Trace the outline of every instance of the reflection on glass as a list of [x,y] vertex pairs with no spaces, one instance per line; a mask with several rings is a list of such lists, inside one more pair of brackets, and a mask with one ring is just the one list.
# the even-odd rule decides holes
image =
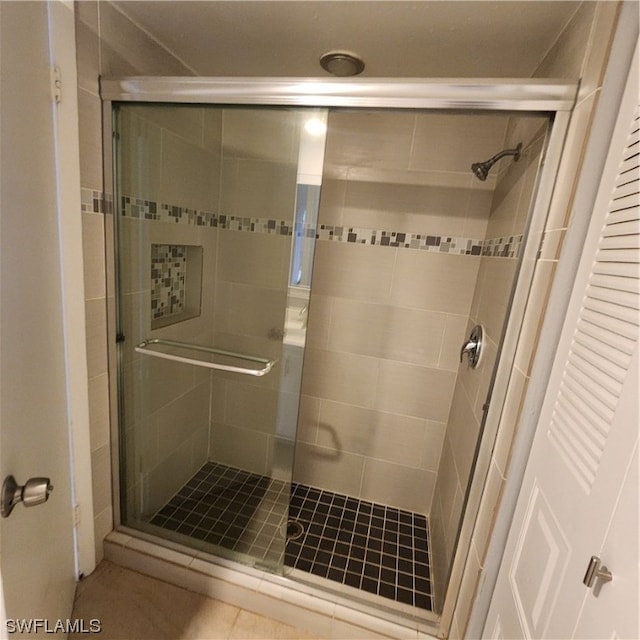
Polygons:
[[320,196],[320,185],[298,184],[297,185],[293,247],[291,271],[291,286],[310,288],[313,257],[313,249],[316,231]]

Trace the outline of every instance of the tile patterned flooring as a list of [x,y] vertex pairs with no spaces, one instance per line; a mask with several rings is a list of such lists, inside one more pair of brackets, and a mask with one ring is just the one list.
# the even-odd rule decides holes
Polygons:
[[[207,640],[211,639],[258,640],[310,640],[318,637],[306,630],[227,604],[115,565],[104,560],[92,574],[78,584],[71,620],[85,620],[85,628],[89,628],[90,620],[100,620],[101,630],[97,636],[102,640]],[[69,634],[69,640],[85,640],[89,634],[78,632]]]
[[[276,566],[284,560],[286,565],[370,593],[428,610],[432,609],[427,521],[425,516],[298,484],[293,485],[209,461],[151,520],[152,524],[235,551],[248,554],[264,563]],[[287,518],[303,526],[297,537],[285,540]]]

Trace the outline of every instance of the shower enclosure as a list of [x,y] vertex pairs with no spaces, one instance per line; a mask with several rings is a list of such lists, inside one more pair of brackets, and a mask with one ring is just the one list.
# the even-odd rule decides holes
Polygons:
[[[241,82],[137,78],[103,82],[108,124],[113,130],[116,316],[119,457],[118,466],[119,524],[201,551],[348,595],[386,609],[440,614],[444,609],[454,562],[464,563],[466,533],[472,525],[487,467],[485,449],[491,446],[505,393],[520,320],[530,284],[573,89],[559,83],[466,83]],[[475,369],[467,352],[479,346],[472,327],[483,326],[482,358]]]

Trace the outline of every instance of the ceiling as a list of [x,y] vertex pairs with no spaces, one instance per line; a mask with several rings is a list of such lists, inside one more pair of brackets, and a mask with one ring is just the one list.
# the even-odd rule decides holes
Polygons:
[[441,0],[404,1],[332,0],[320,2],[314,0],[262,1],[242,0],[224,1],[156,0],[128,1],[112,3],[172,52],[198,76],[324,76],[318,60],[327,50],[338,49],[356,52],[367,63],[363,77],[530,77],[580,4],[575,1],[530,0],[515,2],[504,0],[483,1]]

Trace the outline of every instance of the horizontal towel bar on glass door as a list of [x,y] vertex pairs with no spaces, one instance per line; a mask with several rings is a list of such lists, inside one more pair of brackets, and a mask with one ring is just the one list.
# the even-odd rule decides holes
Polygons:
[[[150,356],[207,368],[255,376],[263,376],[270,372],[276,361],[265,358],[208,347],[159,338],[145,340],[135,347],[135,351]],[[212,355],[259,363],[263,367],[253,368],[222,364],[190,357],[157,351],[151,347],[156,345],[170,347],[187,351],[195,351]]]

